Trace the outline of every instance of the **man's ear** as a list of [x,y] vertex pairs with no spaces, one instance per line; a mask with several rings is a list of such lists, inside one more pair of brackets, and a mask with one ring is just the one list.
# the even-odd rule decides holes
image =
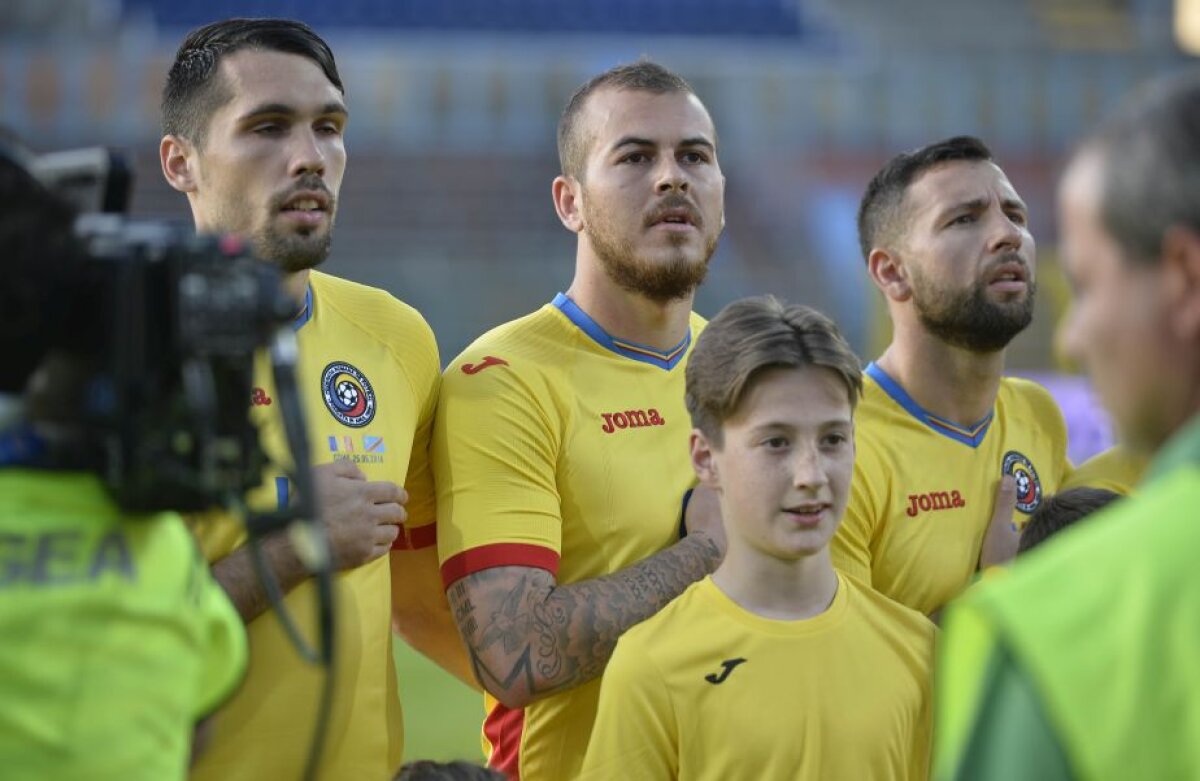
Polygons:
[[163,175],[170,186],[177,191],[187,193],[196,191],[197,179],[195,168],[196,162],[195,147],[188,141],[176,135],[165,135],[160,142],[160,162]]
[[1195,230],[1182,226],[1173,226],[1164,234],[1162,243],[1163,253],[1162,261],[1166,288],[1167,304],[1169,308],[1172,328],[1180,338],[1194,344],[1200,344],[1200,235]]
[[552,195],[557,215],[564,226],[574,233],[580,233],[584,226],[582,211],[583,200],[582,187],[579,181],[570,175],[562,174],[555,178],[552,184]]
[[867,259],[868,273],[874,283],[888,299],[899,302],[906,301],[912,297],[912,293],[908,270],[896,251],[877,247],[872,249]]
[[719,490],[720,486],[717,466],[714,457],[714,449],[705,434],[698,429],[693,429],[690,438],[690,451],[693,468],[700,481],[714,490]]

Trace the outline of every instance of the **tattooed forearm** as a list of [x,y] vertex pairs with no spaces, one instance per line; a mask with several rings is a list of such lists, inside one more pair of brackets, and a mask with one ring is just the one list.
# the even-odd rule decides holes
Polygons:
[[530,567],[502,567],[485,570],[460,579],[447,592],[454,615],[470,653],[476,676],[484,687],[509,707],[520,707],[537,698],[581,684],[600,675],[623,631],[650,617],[690,585],[715,569],[723,553],[716,542],[704,534],[694,534],[665,550],[612,575],[559,587],[550,572]]

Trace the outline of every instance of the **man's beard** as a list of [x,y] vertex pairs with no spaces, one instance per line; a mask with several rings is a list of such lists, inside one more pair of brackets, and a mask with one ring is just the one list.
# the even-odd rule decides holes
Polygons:
[[270,224],[255,238],[254,247],[257,254],[263,259],[273,263],[286,273],[292,273],[312,269],[326,260],[330,252],[332,236],[332,225],[319,235],[315,231],[304,234],[295,232],[283,233]]
[[718,242],[719,235],[707,236],[702,258],[697,262],[689,259],[681,241],[672,257],[664,262],[649,261],[637,256],[631,242],[601,214],[589,213],[585,210],[585,223],[590,241],[609,278],[623,289],[659,303],[663,303],[688,298],[705,279],[709,262]]
[[1029,281],[1027,294],[1023,300],[1000,304],[988,299],[986,282],[979,282],[968,291],[954,291],[940,286],[913,267],[913,301],[920,322],[931,334],[950,345],[980,353],[996,352],[1005,348],[1013,338],[1027,327],[1032,319],[1036,289],[1035,282]]
[[287,191],[273,198],[269,207],[272,217],[280,214],[284,206],[292,195],[300,191],[320,191],[327,200],[326,214],[328,219],[322,233],[320,228],[301,228],[284,232],[279,229],[273,219],[268,221],[263,230],[253,238],[254,248],[261,258],[276,264],[285,274],[303,271],[319,266],[328,256],[330,251],[336,206],[336,198],[319,176],[309,174],[302,177]]

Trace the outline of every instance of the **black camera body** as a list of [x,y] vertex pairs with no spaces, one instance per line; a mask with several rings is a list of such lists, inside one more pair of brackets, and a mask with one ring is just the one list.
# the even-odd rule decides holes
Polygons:
[[99,444],[100,472],[120,505],[130,510],[170,509],[189,511],[232,502],[260,482],[265,459],[249,414],[255,356],[266,348],[278,328],[292,318],[294,306],[283,294],[277,269],[253,258],[238,239],[196,236],[190,228],[163,223],[130,221],[116,214],[81,216],[76,229],[86,248],[85,276],[94,301],[92,310],[102,342],[92,354],[100,357],[85,388],[81,422],[88,439]]
[[44,263],[61,262],[68,273],[58,275],[51,291],[39,288],[31,309],[46,321],[45,348],[58,371],[42,369],[29,393],[36,466],[92,470],[104,480],[118,504],[129,512],[192,511],[239,504],[243,494],[259,484],[266,459],[249,412],[255,361],[295,316],[295,304],[285,295],[277,268],[254,259],[241,241],[233,238],[197,236],[190,226],[129,219],[123,215],[132,178],[121,157],[101,148],[18,159],[9,154],[60,200],[83,212],[76,218],[70,259],[46,256]]

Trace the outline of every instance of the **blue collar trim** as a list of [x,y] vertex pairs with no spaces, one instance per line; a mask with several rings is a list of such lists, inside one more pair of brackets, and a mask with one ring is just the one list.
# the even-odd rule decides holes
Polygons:
[[558,309],[573,323],[599,345],[619,355],[667,370],[674,368],[686,354],[692,338],[690,326],[683,340],[676,346],[666,351],[612,337],[573,301],[563,293],[557,293],[551,304]]
[[871,362],[864,370],[884,391],[893,400],[918,420],[939,434],[974,448],[978,447],[984,439],[994,417],[994,410],[972,426],[964,427],[958,424],[928,412],[913,400],[895,380],[885,373],[875,362]]
[[313,294],[311,284],[307,287],[303,310],[294,319],[292,325],[293,330],[297,332],[311,319],[313,307]]

